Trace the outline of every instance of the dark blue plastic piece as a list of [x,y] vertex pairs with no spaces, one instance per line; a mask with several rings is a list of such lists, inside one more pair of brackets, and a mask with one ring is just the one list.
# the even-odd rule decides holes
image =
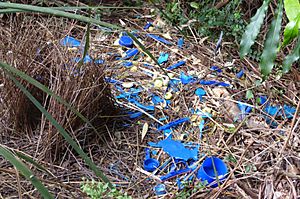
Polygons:
[[219,86],[228,87],[231,85],[229,84],[224,82],[220,82],[215,80],[200,80],[199,84],[200,83],[202,85],[208,85]]
[[122,82],[118,80],[108,77],[105,77],[105,81],[109,83],[116,84],[121,84]]
[[211,66],[210,70],[215,71],[219,73],[223,72],[222,71],[218,66]]
[[131,37],[124,35],[120,37],[119,42],[120,45],[125,47],[132,48],[133,46],[133,41]]
[[151,146],[162,148],[166,153],[172,157],[177,159],[181,159],[185,161],[187,161],[190,159],[198,160],[198,147],[197,147],[193,149],[189,149],[184,146],[183,143],[174,140],[170,138],[167,138],[167,139],[160,141],[156,144],[156,143],[149,142],[147,143]]
[[95,60],[94,63],[97,64],[104,64],[105,62],[105,60],[97,59],[99,60]]
[[[197,173],[197,178],[201,180],[203,182],[207,181],[209,185],[210,183],[211,185],[211,187],[216,187],[218,186],[217,177],[218,175],[218,179],[220,183],[220,184],[225,181],[226,177],[227,177],[228,171],[226,164],[219,158],[215,157],[209,157],[207,158],[206,158]],[[215,174],[214,168],[215,167],[216,172]]]
[[134,119],[139,117],[143,115],[144,114],[140,112],[136,112],[134,113],[130,113],[128,114],[130,119]]
[[122,65],[128,68],[132,66],[133,64],[133,63],[129,61],[126,61],[122,63]]
[[152,101],[154,105],[156,105],[160,103],[163,103],[165,101],[163,99],[156,95],[153,95],[152,97]]
[[62,46],[73,47],[80,47],[81,43],[80,41],[70,36],[66,36],[65,38],[60,41],[60,43]]
[[200,97],[200,101],[202,101],[202,96],[206,95],[206,91],[205,90],[201,88],[197,88],[195,92],[196,95]]
[[152,24],[151,22],[147,22],[147,23],[144,27],[143,29],[145,30],[149,29],[150,26],[151,28]]
[[125,55],[124,59],[128,59],[138,54],[139,52],[137,48],[134,48],[130,49],[125,52],[126,56]]
[[244,70],[242,68],[236,75],[236,76],[238,79],[242,78],[242,77],[244,74]]
[[151,158],[150,154],[150,150],[151,149],[147,148],[145,150],[146,155],[145,156],[144,164],[142,165],[144,165],[144,169],[149,172],[152,172],[158,168],[160,164],[158,160]]
[[167,193],[166,190],[166,188],[164,184],[159,184],[154,187],[154,191],[157,196],[163,195]]
[[171,122],[165,125],[159,127],[158,130],[160,131],[164,130],[169,129],[172,127],[176,126],[182,123],[189,121],[189,118],[187,117],[179,119],[178,119]]
[[183,84],[187,84],[191,83],[195,81],[194,77],[189,75],[185,75],[184,71],[183,73],[182,71],[180,74],[180,79],[182,83]]
[[172,70],[177,68],[181,66],[186,64],[186,62],[184,61],[181,61],[177,62],[178,63],[172,65],[167,68],[167,70]]
[[165,175],[160,177],[161,181],[165,181],[172,178],[182,174],[184,174],[188,173],[192,171],[192,169],[188,168],[184,168],[186,169],[182,169],[177,171],[172,171],[169,173]]
[[163,43],[169,45],[173,44],[172,43],[161,37],[153,34],[146,34],[147,36],[155,40]]
[[183,48],[184,40],[184,38],[179,38],[177,44],[177,45],[179,48]]
[[159,64],[162,64],[167,62],[168,60],[169,54],[167,53],[160,53],[160,55],[157,61],[158,61]]

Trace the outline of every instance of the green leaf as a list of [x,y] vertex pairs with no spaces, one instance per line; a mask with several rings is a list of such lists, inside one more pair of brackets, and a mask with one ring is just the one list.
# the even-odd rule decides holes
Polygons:
[[191,2],[190,5],[192,8],[199,9],[199,3],[195,2]]
[[59,10],[54,10],[56,9],[51,8],[36,6],[29,5],[23,4],[12,3],[8,3],[0,2],[0,8],[9,8],[18,9],[26,11],[43,13],[52,15],[57,16],[74,19],[81,21],[98,25],[114,29],[118,29],[120,30],[121,28],[115,25],[97,20],[92,18],[87,17],[80,15],[70,13]]
[[267,37],[265,42],[260,64],[260,69],[264,80],[270,74],[275,63],[276,56],[278,47],[279,46],[280,36],[281,25],[283,12],[283,8],[282,1],[280,1],[277,8],[276,12],[275,17],[272,22],[269,30],[267,34]]
[[254,98],[254,94],[253,94],[252,90],[247,90],[246,93],[246,99],[249,99],[247,100],[252,99]]
[[12,152],[0,145],[0,155],[2,156],[12,164],[25,178],[31,182],[34,187],[38,190],[43,197],[43,198],[50,199],[54,198],[49,192],[47,188],[41,183],[39,179],[34,176],[30,169],[28,169],[26,165],[16,158],[16,157]]
[[299,32],[298,25],[298,21],[300,21],[300,14],[299,17],[298,16],[297,21],[293,21],[295,20],[289,22],[286,26],[284,32],[284,40],[282,46],[285,46],[289,44],[293,39],[297,37]]
[[263,23],[264,17],[265,17],[269,2],[271,1],[269,0],[265,0],[263,4],[257,11],[255,15],[251,19],[251,20],[250,24],[248,24],[244,33],[241,40],[240,47],[240,57],[242,58],[248,54],[252,45],[253,45]]
[[286,73],[290,70],[290,69],[293,63],[299,60],[300,54],[300,34],[298,37],[298,41],[292,53],[288,55],[285,59],[283,63],[283,71],[281,72]]
[[[9,76],[16,86],[20,88],[20,89],[26,96],[45,116],[64,138],[80,156],[81,157],[82,157],[85,162],[95,173],[98,176],[105,182],[109,184],[111,189],[113,187],[109,180],[107,178],[99,169],[95,164],[87,155],[77,144],[72,138],[65,130],[50,114],[37,100],[37,99],[33,97],[29,91],[14,77],[10,71],[6,70],[5,71]],[[2,63],[2,65],[7,65],[5,64],[0,62],[0,67]]]
[[[284,0],[284,7],[286,12],[287,18],[288,16],[289,21],[292,21],[299,15],[300,11],[300,5],[299,0]],[[300,28],[299,26],[298,28]]]

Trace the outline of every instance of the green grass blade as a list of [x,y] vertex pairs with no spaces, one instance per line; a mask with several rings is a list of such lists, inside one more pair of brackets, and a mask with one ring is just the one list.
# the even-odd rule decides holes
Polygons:
[[297,19],[289,22],[286,26],[284,32],[284,39],[282,45],[283,47],[289,44],[292,40],[298,36],[299,32],[298,26],[298,22],[300,22],[300,14],[299,14]]
[[2,156],[12,164],[25,178],[31,182],[34,187],[36,187],[36,188],[42,196],[43,198],[50,199],[54,198],[49,192],[47,188],[41,183],[39,179],[34,176],[30,169],[28,169],[26,165],[16,158],[14,154],[10,151],[2,146],[0,146],[0,155]]
[[52,174],[46,169],[35,161],[30,157],[29,156],[19,152],[15,152],[18,157],[26,161],[27,162],[31,163],[33,165],[42,171],[43,171],[51,175],[54,175]]
[[264,47],[263,52],[261,57],[260,68],[262,74],[264,79],[270,74],[272,70],[275,63],[276,56],[280,40],[280,34],[281,26],[283,11],[283,5],[281,0],[280,0],[276,12],[275,17],[272,22],[269,30],[267,34],[266,40],[264,44]]
[[84,50],[82,58],[79,63],[79,65],[83,65],[84,61],[84,59],[86,56],[88,52],[90,40],[90,23],[87,24],[87,28],[85,42]]
[[87,155],[77,144],[72,138],[65,130],[50,114],[37,100],[37,99],[33,97],[29,91],[14,77],[10,72],[6,71],[7,73],[14,83],[26,96],[44,115],[59,132],[64,138],[80,156],[90,168],[92,170],[93,170],[96,175],[101,178],[104,182],[109,184],[110,188],[114,187],[113,186],[108,179],[99,169],[95,164]]
[[89,23],[95,24],[97,25],[106,27],[114,29],[121,29],[120,27],[112,24],[100,21],[96,19],[91,18],[80,15],[69,13],[64,11],[58,10],[52,8],[36,6],[29,5],[23,4],[12,3],[8,3],[0,2],[0,7],[4,8],[8,8],[19,9],[27,11],[43,13],[52,15],[62,17],[73,19],[84,22]]
[[59,102],[64,105],[73,112],[86,123],[96,132],[97,132],[96,128],[90,123],[90,121],[63,99],[54,93],[52,91],[42,84],[34,79],[23,72],[7,64],[0,61],[0,67],[18,76],[29,83],[33,85],[41,90],[54,98]]
[[283,63],[283,71],[281,72],[286,73],[290,70],[290,69],[293,63],[299,60],[300,56],[300,34],[298,37],[298,41],[292,53],[288,55],[285,59]]
[[251,22],[247,25],[246,29],[242,37],[240,45],[240,57],[242,58],[248,54],[252,45],[253,45],[258,35],[264,19],[270,0],[264,0],[263,4],[257,11],[255,15],[251,18]]

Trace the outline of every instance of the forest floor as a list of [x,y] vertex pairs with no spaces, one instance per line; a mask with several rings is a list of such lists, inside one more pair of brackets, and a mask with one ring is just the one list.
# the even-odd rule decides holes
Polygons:
[[[222,48],[215,51],[216,45],[207,38],[201,38],[196,35],[184,37],[175,29],[158,17],[136,12],[134,17],[122,18],[121,25],[137,36],[146,48],[160,62],[160,67],[135,43],[129,48],[119,46],[119,39],[127,34],[97,28],[92,26],[89,55],[99,63],[92,69],[103,68],[105,79],[111,90],[114,104],[118,109],[118,115],[108,116],[108,120],[119,124],[105,127],[105,143],[89,142],[90,138],[78,141],[89,155],[114,184],[121,188],[134,198],[153,198],[157,197],[178,198],[300,198],[300,121],[299,117],[300,95],[300,71],[296,69],[279,79],[274,75],[262,83],[257,62],[249,59],[240,60],[235,44],[223,40]],[[32,168],[36,174],[58,198],[81,198],[85,196],[80,189],[83,177],[97,179],[78,156],[68,146],[60,161],[52,162],[44,160],[39,161],[40,145],[43,131],[47,131],[45,123],[41,123],[36,133],[19,136],[7,121],[9,110],[2,104],[1,131],[1,144],[6,145],[16,152],[24,152],[45,167],[48,173]],[[1,198],[28,198],[36,196],[36,190],[25,180],[4,159],[0,159],[0,194]],[[198,171],[207,157],[219,157],[226,166],[227,171],[222,183],[214,189],[206,185],[197,178]],[[75,22],[68,22],[72,25],[64,28],[63,34],[57,37],[55,31],[44,24],[36,25],[42,27],[47,26],[52,43],[59,46],[67,34],[84,43],[85,28]],[[156,159],[160,163],[155,170],[145,168],[146,148],[149,149],[152,160]],[[86,68],[69,71],[68,76],[79,81],[83,79]],[[67,51],[79,51],[80,46],[73,48],[70,39],[66,40]],[[153,24],[144,29],[148,21]],[[4,52],[0,57],[10,56]],[[0,90],[7,85],[2,84]]]

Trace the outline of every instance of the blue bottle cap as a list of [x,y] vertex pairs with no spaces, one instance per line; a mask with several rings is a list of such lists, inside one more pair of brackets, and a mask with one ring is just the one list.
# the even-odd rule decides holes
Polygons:
[[159,184],[154,187],[154,191],[157,196],[163,195],[167,193],[166,190],[166,188],[164,184]]
[[128,36],[121,36],[119,40],[119,44],[122,46],[130,48],[134,47],[133,46],[133,40]]

